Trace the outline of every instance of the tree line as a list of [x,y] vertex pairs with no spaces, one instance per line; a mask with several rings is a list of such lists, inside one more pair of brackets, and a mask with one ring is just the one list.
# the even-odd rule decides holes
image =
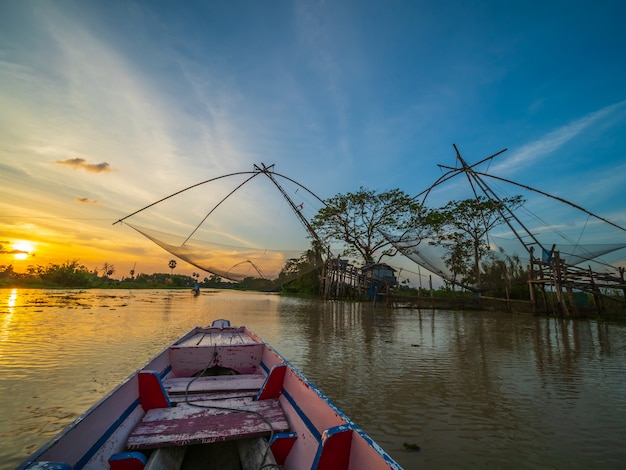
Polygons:
[[451,274],[445,281],[453,290],[456,285],[475,292],[490,292],[496,296],[504,296],[506,291],[514,298],[527,297],[527,268],[522,266],[518,256],[494,251],[489,242],[489,234],[494,228],[506,223],[506,214],[514,211],[525,203],[521,195],[495,200],[480,196],[463,200],[452,200],[442,207],[429,207],[399,189],[378,192],[361,187],[358,191],[337,195],[328,199],[312,220],[311,224],[317,235],[316,242],[328,246],[339,247],[339,256],[364,265],[381,262],[398,254],[398,246],[414,248],[423,243],[438,246],[442,254],[442,260]]
[[[105,263],[101,270],[90,270],[77,260],[45,266],[29,266],[25,274],[14,273],[12,265],[0,266],[0,286],[18,282],[22,285],[48,285],[64,287],[109,287],[113,285],[140,287],[189,287],[197,283],[205,287],[236,287],[259,290],[285,290],[314,294],[318,292],[320,269],[331,245],[340,249],[338,255],[358,265],[376,263],[398,255],[398,242],[410,247],[417,247],[421,242],[441,247],[443,261],[453,277],[446,280],[452,287],[461,286],[474,291],[493,291],[495,295],[503,294],[505,288],[514,295],[516,285],[525,285],[527,273],[516,256],[494,256],[488,241],[489,232],[506,221],[503,215],[504,210],[514,211],[525,202],[521,195],[495,201],[482,197],[450,202],[440,208],[430,208],[399,189],[378,192],[361,187],[358,191],[335,195],[328,199],[311,221],[315,234],[312,238],[311,248],[297,258],[287,260],[277,279],[271,281],[249,277],[238,283],[225,282],[214,274],[200,280],[199,272],[189,276],[173,274],[177,264],[175,259],[168,262],[169,274],[136,275],[132,269],[129,276],[119,281],[110,278],[115,271],[113,264]],[[389,240],[392,234],[394,243]]]
[[135,276],[134,268],[130,272],[130,276],[117,279],[110,277],[116,272],[113,264],[105,262],[101,270],[95,269],[91,270],[77,260],[71,260],[60,264],[51,263],[46,266],[34,265],[28,266],[25,273],[15,272],[13,265],[0,265],[0,287],[16,286],[29,287],[102,288],[118,287],[123,288],[191,288],[197,283],[204,287],[223,288],[233,286],[225,282],[218,276],[210,275],[201,280],[199,272],[191,275],[173,274],[172,260],[176,264],[172,259],[168,264],[171,273],[139,274]]

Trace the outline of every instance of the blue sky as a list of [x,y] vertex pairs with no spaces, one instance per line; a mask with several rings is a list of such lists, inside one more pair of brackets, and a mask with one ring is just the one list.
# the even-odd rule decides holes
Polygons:
[[[30,241],[38,255],[23,262],[41,264],[54,259],[81,259],[87,264],[115,263],[123,273],[136,261],[148,272],[159,271],[169,258],[131,230],[110,223],[183,187],[228,173],[252,170],[255,163],[275,164],[276,171],[297,180],[323,198],[365,187],[381,191],[397,187],[412,195],[429,187],[444,172],[436,164],[455,166],[454,143],[471,164],[507,147],[508,151],[480,169],[565,198],[626,227],[626,59],[623,26],[626,4],[616,1],[523,2],[321,1],[207,1],[4,1],[0,5],[0,240],[4,257],[18,240]],[[545,224],[568,228],[570,239],[618,243],[626,240],[624,232],[595,225],[588,218],[526,192],[497,183],[502,192],[527,196],[526,211],[540,216],[533,229]],[[161,230],[175,232],[178,221],[192,227],[211,205],[201,205],[207,195],[198,195],[166,216],[153,219]],[[457,177],[433,192],[428,202],[434,206],[471,195],[466,180]],[[234,205],[213,230],[252,245],[254,237],[236,224],[234,215],[245,208]],[[265,192],[252,192],[238,205],[276,207]],[[210,193],[222,194],[234,185],[224,182]]]

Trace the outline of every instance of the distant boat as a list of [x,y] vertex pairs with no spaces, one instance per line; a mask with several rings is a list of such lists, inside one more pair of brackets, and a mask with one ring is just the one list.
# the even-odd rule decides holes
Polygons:
[[26,460],[18,469],[102,469],[123,470],[149,468],[185,469],[197,468],[286,469],[401,469],[399,465],[297,370],[271,347],[246,327],[233,327],[228,320],[215,320],[211,327],[196,327],[180,338],[132,375],[51,441]]

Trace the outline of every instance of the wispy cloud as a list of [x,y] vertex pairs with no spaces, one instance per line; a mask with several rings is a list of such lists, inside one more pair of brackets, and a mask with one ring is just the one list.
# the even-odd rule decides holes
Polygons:
[[615,104],[608,106],[569,123],[548,133],[539,139],[529,143],[523,146],[513,153],[509,158],[502,162],[491,167],[491,171],[495,174],[509,174],[523,167],[527,167],[546,157],[576,137],[584,131],[602,119],[614,113],[619,109],[626,105],[626,101],[622,101]]
[[55,164],[68,166],[74,169],[83,169],[89,172],[99,173],[102,172],[108,172],[112,170],[109,163],[105,162],[94,164],[88,163],[85,159],[81,158],[74,158],[61,161],[54,162]]

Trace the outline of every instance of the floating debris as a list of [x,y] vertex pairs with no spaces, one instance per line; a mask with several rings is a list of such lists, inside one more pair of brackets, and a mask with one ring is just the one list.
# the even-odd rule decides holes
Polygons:
[[403,445],[406,450],[413,451],[419,451],[421,450],[420,446],[414,443],[410,443],[404,442]]

